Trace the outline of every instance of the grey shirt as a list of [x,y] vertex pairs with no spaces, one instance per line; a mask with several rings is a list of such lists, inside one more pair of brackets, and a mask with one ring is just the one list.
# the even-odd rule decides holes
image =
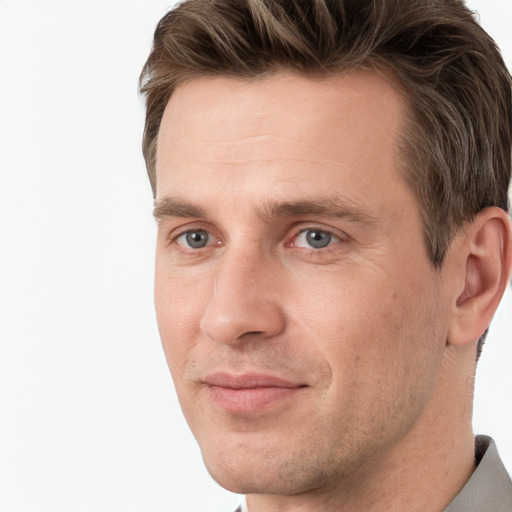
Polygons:
[[498,454],[495,442],[488,436],[477,436],[475,450],[477,467],[470,479],[444,512],[512,512],[512,482]]
[[[444,512],[512,512],[512,482],[500,458],[493,440],[486,436],[477,436],[475,445],[476,469],[470,479]],[[235,512],[242,512],[243,508],[239,506]]]

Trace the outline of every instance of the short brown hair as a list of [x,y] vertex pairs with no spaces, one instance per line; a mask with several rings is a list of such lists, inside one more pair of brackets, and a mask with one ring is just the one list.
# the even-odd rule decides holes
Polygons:
[[282,69],[288,69],[307,76],[326,77],[364,67],[389,71],[400,83],[410,106],[410,119],[403,136],[402,147],[405,157],[405,177],[418,198],[421,209],[426,247],[433,265],[440,266],[455,231],[486,206],[498,206],[508,211],[508,190],[511,169],[512,105],[510,76],[497,47],[490,37],[478,24],[462,0],[186,0],[165,15],[157,26],[152,50],[141,75],[140,89],[146,98],[146,121],[143,142],[143,151],[154,195],[156,191],[155,165],[157,136],[164,109],[176,86],[195,77],[218,75],[254,79]]

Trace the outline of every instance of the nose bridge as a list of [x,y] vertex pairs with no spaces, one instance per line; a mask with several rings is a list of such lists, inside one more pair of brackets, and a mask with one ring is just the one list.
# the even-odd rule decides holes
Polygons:
[[254,291],[259,286],[265,287],[265,268],[270,266],[269,260],[257,246],[256,244],[247,243],[245,244],[241,243],[239,247],[233,247],[227,251],[219,267],[214,280],[214,294],[219,296],[219,298],[228,297],[229,294],[246,296],[244,292],[249,289]]
[[271,279],[273,278],[272,263],[262,252],[246,246],[227,248],[216,269],[210,297],[202,318],[200,328],[209,337],[216,342],[227,344],[237,342],[240,338],[249,333],[263,338],[277,335],[284,327],[284,318],[272,290]]

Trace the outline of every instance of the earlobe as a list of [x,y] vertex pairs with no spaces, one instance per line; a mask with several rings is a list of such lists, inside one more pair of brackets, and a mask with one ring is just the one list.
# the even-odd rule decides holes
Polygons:
[[472,222],[467,225],[463,234],[464,240],[463,267],[463,290],[455,296],[448,335],[448,343],[454,345],[464,345],[478,340],[490,323],[505,290],[510,276],[512,265],[512,229],[510,220],[506,212],[496,207],[490,207],[481,211]]

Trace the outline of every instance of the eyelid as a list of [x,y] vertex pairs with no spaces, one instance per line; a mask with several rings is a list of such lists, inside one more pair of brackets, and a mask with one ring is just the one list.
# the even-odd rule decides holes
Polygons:
[[[294,227],[290,236],[286,237],[284,246],[307,250],[309,248],[296,246],[295,241],[298,236],[307,231],[321,231],[329,234],[337,240],[323,248],[316,248],[310,247],[311,251],[320,252],[328,250],[331,246],[348,242],[350,238],[345,232],[330,226],[325,226],[320,223],[310,223],[303,221]],[[216,239],[216,243],[209,243],[206,247],[225,245],[224,237],[219,233],[217,229],[213,229],[209,224],[202,221],[192,221],[192,222],[170,229],[166,237],[169,244],[176,244],[185,250],[197,252],[199,249],[188,248],[183,244],[178,244],[177,241],[180,237],[192,231],[205,231],[212,237]]]
[[170,228],[166,236],[169,240],[173,240],[186,233],[190,231],[199,230],[205,231],[211,233],[211,229],[205,225],[206,223],[199,221],[193,221]]
[[[177,242],[179,238],[186,234],[190,232],[197,231],[202,231],[206,232],[210,236],[217,240],[217,244],[209,244],[204,247],[208,247],[212,245],[223,245],[223,239],[219,233],[215,230],[210,227],[205,225],[205,223],[199,221],[195,221],[175,228],[171,230],[167,235],[167,239],[169,244],[175,243],[186,250],[187,248],[186,246]],[[193,249],[189,248],[191,250],[196,251],[199,249]]]
[[[215,244],[216,237],[208,231],[200,229],[193,229],[186,231],[177,237],[176,236],[174,240],[176,244],[182,247],[186,250],[190,250],[197,251],[213,245],[219,245],[219,241]],[[208,238],[205,245],[200,247],[191,247],[183,240],[180,239],[184,239],[190,232],[203,232],[207,234]]]
[[[288,240],[285,245],[291,248],[295,247],[300,250],[310,250],[317,253],[324,251],[327,251],[337,244],[348,242],[349,236],[345,233],[336,229],[318,224],[301,224],[301,226],[296,228],[291,236]],[[316,231],[314,230],[326,233],[332,236],[335,240],[323,248],[303,247],[295,245],[295,240],[302,234],[308,231]]]

